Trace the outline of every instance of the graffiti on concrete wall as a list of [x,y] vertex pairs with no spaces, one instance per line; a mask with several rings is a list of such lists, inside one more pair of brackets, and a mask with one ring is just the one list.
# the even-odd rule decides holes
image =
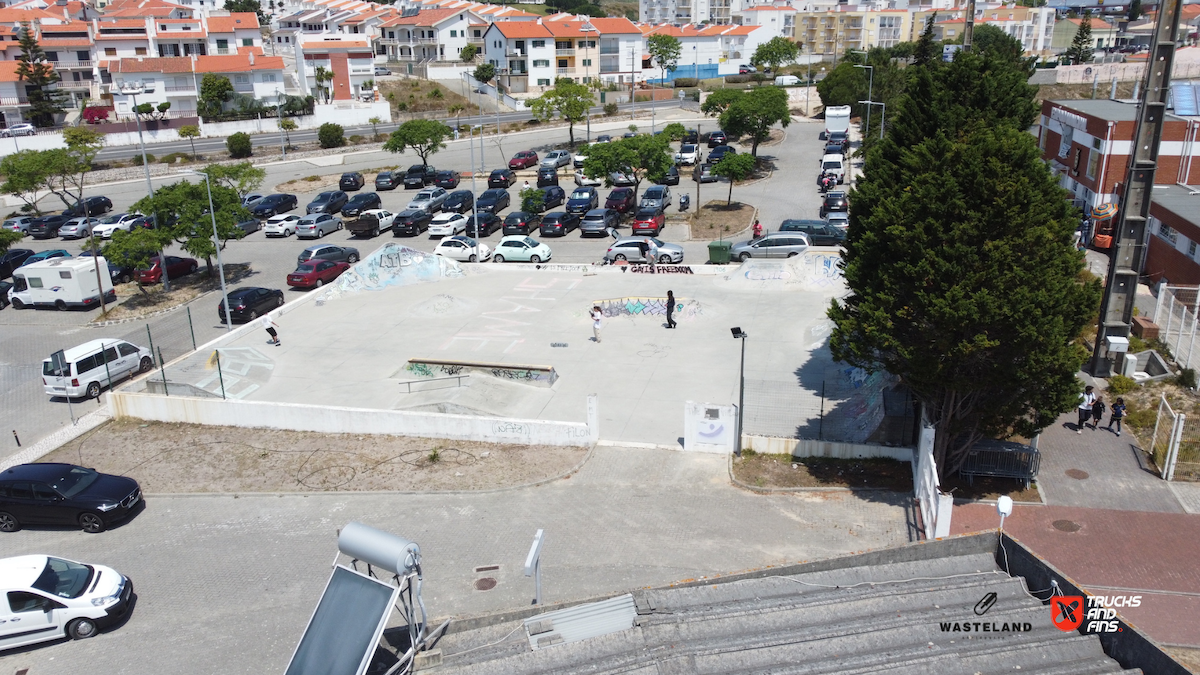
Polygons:
[[840,263],[840,254],[808,252],[801,257],[798,265],[801,279],[804,284],[811,287],[826,288],[840,286],[843,282],[843,273]]
[[[600,307],[605,317],[634,316],[666,316],[666,297],[626,297],[598,301],[594,303]],[[674,318],[693,318],[702,313],[699,303],[693,300],[677,298],[674,310]]]
[[636,265],[626,267],[631,273],[656,274],[695,274],[690,266],[662,265],[655,266],[645,265]]
[[489,375],[498,379],[520,382],[542,386],[551,386],[557,379],[557,372],[551,367],[525,367],[515,366],[511,367],[493,366],[489,364],[447,363],[416,361],[409,361],[404,370],[418,377],[427,378],[468,374]]

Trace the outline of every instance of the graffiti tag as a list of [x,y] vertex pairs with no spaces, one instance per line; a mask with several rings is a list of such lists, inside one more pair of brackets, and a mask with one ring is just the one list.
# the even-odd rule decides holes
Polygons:
[[657,267],[657,273],[654,268],[648,265],[642,265],[640,266],[634,266],[629,269],[633,273],[639,273],[648,274],[652,273],[665,274],[695,274],[690,266],[673,266],[661,265]]

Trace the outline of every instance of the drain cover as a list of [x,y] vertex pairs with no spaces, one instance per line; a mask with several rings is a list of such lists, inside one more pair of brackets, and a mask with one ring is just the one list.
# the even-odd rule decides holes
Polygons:
[[1053,521],[1052,526],[1059,531],[1071,533],[1071,532],[1075,532],[1081,529],[1081,525],[1069,520],[1058,520]]
[[1089,478],[1089,474],[1085,471],[1077,469],[1068,469],[1065,473],[1068,477],[1079,480],[1084,480]]
[[481,591],[487,591],[496,587],[498,581],[494,578],[488,577],[478,579],[474,583],[474,589]]

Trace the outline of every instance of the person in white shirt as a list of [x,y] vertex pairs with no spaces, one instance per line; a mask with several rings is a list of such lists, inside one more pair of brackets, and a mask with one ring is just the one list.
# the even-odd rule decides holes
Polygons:
[[601,334],[603,313],[599,306],[593,306],[591,313],[591,317],[593,321],[593,325],[594,339],[596,343],[601,343]]
[[269,343],[279,346],[281,343],[277,333],[278,326],[271,317],[269,313],[262,316],[259,321],[260,325],[265,329],[270,337]]
[[1081,397],[1081,400],[1078,406],[1078,428],[1077,433],[1081,434],[1085,424],[1090,419],[1092,412],[1092,407],[1097,399],[1093,386],[1087,386]]

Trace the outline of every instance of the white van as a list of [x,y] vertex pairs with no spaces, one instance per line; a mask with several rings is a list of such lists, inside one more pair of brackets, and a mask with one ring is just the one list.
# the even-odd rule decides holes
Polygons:
[[800,81],[797,76],[789,75],[776,76],[774,84],[777,86],[794,86],[798,85]]
[[109,567],[90,565],[45,555],[25,555],[0,560],[0,639],[0,651],[63,637],[83,639],[95,636],[104,627],[120,620],[128,611],[133,590],[132,581]]
[[[53,307],[59,309],[101,307],[100,294],[104,294],[107,302],[116,302],[116,296],[107,262],[103,257],[61,257],[30,264],[19,268],[13,272],[13,286],[8,297],[16,310],[31,307]],[[100,272],[97,278],[97,268]]]
[[95,398],[99,396],[103,387],[111,387],[113,383],[126,377],[151,370],[155,364],[151,350],[118,339],[108,338],[93,340],[64,351],[65,366],[62,373],[58,373],[51,358],[44,359],[42,363],[42,376],[45,392],[51,396],[62,396]]
[[840,154],[835,154],[831,153],[823,156],[821,160],[820,167],[822,172],[835,176],[838,184],[844,183],[845,179],[845,162],[844,157]]

